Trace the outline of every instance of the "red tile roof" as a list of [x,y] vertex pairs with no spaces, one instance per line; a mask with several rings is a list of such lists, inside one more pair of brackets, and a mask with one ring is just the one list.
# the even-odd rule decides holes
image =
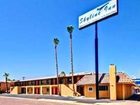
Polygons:
[[[129,83],[134,84],[134,82],[127,74],[120,72],[119,71],[116,75],[116,82],[119,83]],[[95,84],[95,80],[96,82],[95,77],[95,73],[91,75],[86,75],[77,82],[77,85],[82,85],[91,84]],[[107,73],[102,73],[104,74],[99,74],[99,83],[109,83],[109,74]]]

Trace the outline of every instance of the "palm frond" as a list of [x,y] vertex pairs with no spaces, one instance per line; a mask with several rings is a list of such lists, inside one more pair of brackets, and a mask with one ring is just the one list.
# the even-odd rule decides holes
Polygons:
[[67,27],[67,31],[70,33],[72,33],[74,29],[75,28],[71,25],[70,25]]
[[54,38],[53,42],[54,42],[55,45],[58,45],[59,43],[59,39],[58,38]]

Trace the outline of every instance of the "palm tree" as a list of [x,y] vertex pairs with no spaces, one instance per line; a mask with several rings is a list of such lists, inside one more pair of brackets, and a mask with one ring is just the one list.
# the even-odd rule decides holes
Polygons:
[[66,83],[66,77],[65,79],[66,75],[64,71],[60,71],[62,72],[59,74],[59,77],[61,77],[61,83],[67,84]]
[[8,79],[9,73],[4,73],[3,77],[4,76],[5,77],[6,87],[6,91],[8,94]]
[[62,95],[60,94],[59,81],[59,76],[58,65],[57,52],[57,45],[59,44],[59,40],[56,38],[54,38],[53,43],[54,41],[55,49],[55,55],[56,67],[57,80],[57,85],[58,91],[58,95]]
[[25,76],[24,77],[23,75],[22,80],[25,80]]
[[61,71],[60,76],[61,77],[65,77],[66,75],[64,71]]
[[70,50],[71,58],[70,57],[71,61],[71,68],[72,80],[72,84],[73,86],[72,85],[73,89],[73,96],[75,96],[75,92],[74,83],[74,78],[73,74],[74,76],[73,63],[73,56],[72,43],[72,33],[74,29],[75,28],[71,25],[70,24],[67,28],[68,33],[69,31],[70,37],[70,48],[71,52]]

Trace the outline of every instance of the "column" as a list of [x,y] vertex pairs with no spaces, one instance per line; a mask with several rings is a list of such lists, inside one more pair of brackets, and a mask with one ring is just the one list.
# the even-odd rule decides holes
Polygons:
[[50,95],[52,95],[52,86],[48,87],[51,89],[49,89],[50,91]]
[[28,87],[26,85],[26,94],[28,94]]
[[32,88],[33,90],[32,94],[35,94],[35,90],[34,87],[35,89],[34,85]]
[[43,94],[42,91],[42,86],[40,86],[40,94],[42,95]]
[[117,95],[116,84],[116,66],[113,64],[111,64],[109,68],[109,75],[110,89],[110,99],[112,100],[116,100],[117,99]]

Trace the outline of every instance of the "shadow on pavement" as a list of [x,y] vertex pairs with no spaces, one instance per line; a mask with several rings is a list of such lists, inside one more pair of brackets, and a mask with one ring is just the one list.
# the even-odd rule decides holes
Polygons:
[[126,100],[129,100],[140,101],[140,94],[135,94],[133,95]]

